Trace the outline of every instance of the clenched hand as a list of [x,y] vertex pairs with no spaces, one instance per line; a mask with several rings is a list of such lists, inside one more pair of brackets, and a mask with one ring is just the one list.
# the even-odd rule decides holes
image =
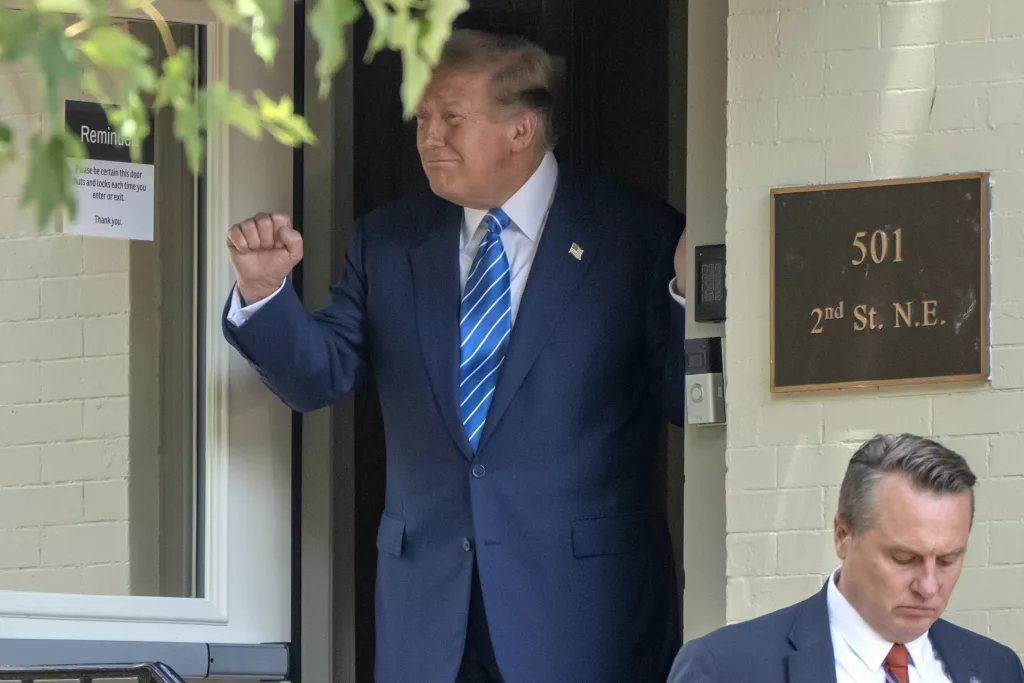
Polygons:
[[230,259],[236,275],[238,291],[245,305],[254,304],[274,294],[295,266],[301,261],[303,254],[303,237],[292,227],[290,217],[283,214],[268,214],[262,213],[233,226],[228,233],[227,242]]

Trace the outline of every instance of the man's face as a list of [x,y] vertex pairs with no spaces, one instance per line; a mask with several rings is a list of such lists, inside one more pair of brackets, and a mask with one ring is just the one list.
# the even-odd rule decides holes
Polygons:
[[847,526],[837,517],[835,523],[835,541],[837,553],[842,561],[839,582],[841,592],[864,619],[881,636],[895,643],[907,643],[923,635],[943,613],[961,572],[970,531],[971,515],[971,493],[938,494],[917,490],[904,475],[888,474],[879,482],[875,499],[875,518],[872,527],[852,537]]
[[516,148],[517,118],[500,109],[491,96],[489,72],[436,71],[426,89],[417,110],[417,144],[422,164],[434,193],[459,205],[480,209],[493,208],[508,198],[500,195],[506,188],[504,179]]

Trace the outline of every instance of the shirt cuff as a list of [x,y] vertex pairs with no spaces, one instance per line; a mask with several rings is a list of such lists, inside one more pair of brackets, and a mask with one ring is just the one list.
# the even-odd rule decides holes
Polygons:
[[243,307],[241,298],[238,292],[237,285],[233,287],[231,303],[227,316],[228,321],[237,327],[242,325],[256,313],[268,302],[282,290],[287,282],[286,278],[280,286],[273,294],[258,302]]
[[673,278],[669,284],[669,292],[672,298],[678,303],[685,308],[686,306],[686,298],[678,293],[676,285],[676,278]]

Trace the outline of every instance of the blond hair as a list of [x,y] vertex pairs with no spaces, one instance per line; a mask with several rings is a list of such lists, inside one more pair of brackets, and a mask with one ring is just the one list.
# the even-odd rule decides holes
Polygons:
[[536,141],[545,150],[551,150],[557,142],[554,120],[554,98],[553,94],[554,68],[551,57],[539,46],[522,37],[512,35],[496,34],[473,30],[462,29],[454,31],[445,45],[437,69],[442,70],[485,71],[491,74],[491,90],[494,100],[502,107],[534,112],[538,118]]

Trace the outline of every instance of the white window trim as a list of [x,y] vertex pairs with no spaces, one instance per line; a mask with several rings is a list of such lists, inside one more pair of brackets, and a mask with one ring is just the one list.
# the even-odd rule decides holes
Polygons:
[[[271,568],[258,580],[260,560],[270,552],[288,552],[291,543],[265,542],[267,519],[253,520],[246,509],[259,503],[252,498],[256,492],[244,489],[247,477],[231,477],[229,389],[231,350],[220,332],[223,297],[229,292],[235,277],[224,253],[224,235],[231,222],[231,138],[224,125],[210,129],[207,140],[205,262],[206,301],[205,338],[206,385],[205,390],[205,598],[116,596],[0,591],[0,638],[144,641],[179,641],[232,643],[284,641],[290,625],[278,602],[265,610],[258,603],[267,600],[268,584],[290,598],[290,581]],[[229,54],[235,41],[249,41],[243,33],[230,31],[203,3],[196,0],[164,0],[158,8],[168,21],[207,25],[206,68],[208,82],[230,82]],[[146,19],[143,13],[111,7],[112,16]],[[0,0],[0,6],[19,7],[19,0]],[[281,30],[290,30],[290,19]],[[281,49],[290,49],[290,40]],[[239,504],[246,507],[239,515]]]

